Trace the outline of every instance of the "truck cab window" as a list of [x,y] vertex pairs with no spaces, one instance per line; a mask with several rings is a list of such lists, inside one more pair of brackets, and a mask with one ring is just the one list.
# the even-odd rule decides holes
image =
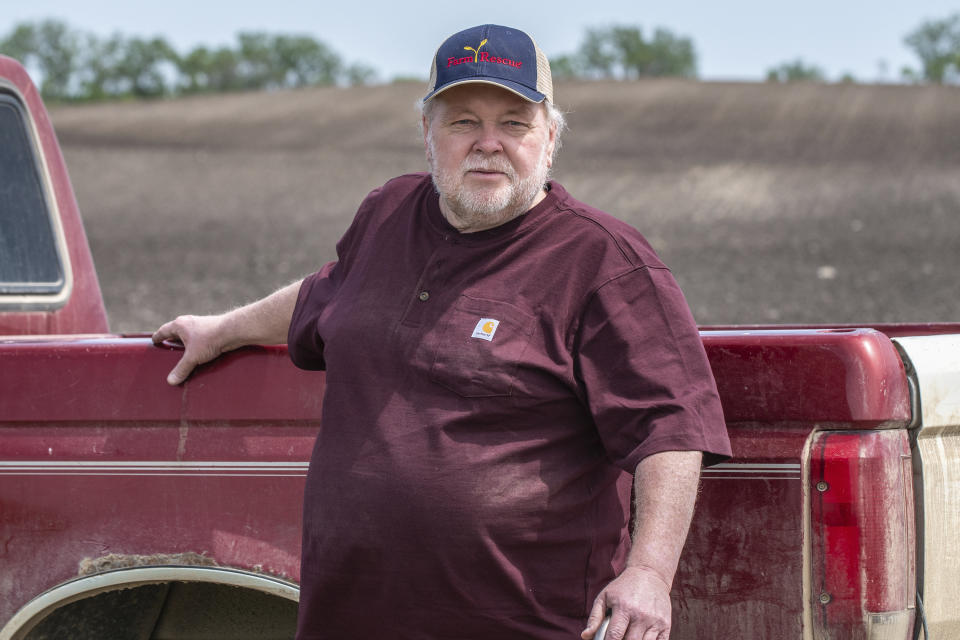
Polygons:
[[15,97],[0,90],[0,306],[4,296],[30,294],[56,294],[64,288],[65,280],[49,209],[45,196],[38,162],[27,126],[25,111]]

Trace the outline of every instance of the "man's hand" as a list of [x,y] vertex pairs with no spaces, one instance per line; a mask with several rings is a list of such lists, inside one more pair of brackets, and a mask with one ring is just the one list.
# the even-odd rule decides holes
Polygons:
[[586,627],[580,636],[585,640],[591,640],[598,630],[607,611],[611,610],[611,618],[604,640],[668,640],[671,626],[670,586],[651,569],[637,566],[628,567],[602,591],[595,600]]
[[184,355],[167,377],[169,385],[178,385],[187,378],[196,366],[208,362],[223,353],[246,345],[257,344],[285,344],[292,316],[302,281],[296,281],[258,301],[220,315],[208,316],[181,316],[159,328],[152,337],[155,344],[168,340],[182,343],[185,348]]
[[174,386],[183,382],[198,365],[211,361],[226,350],[222,328],[224,316],[181,316],[163,325],[153,334],[152,339],[155,344],[159,344],[165,340],[184,344],[184,354],[167,378],[167,383]]
[[611,619],[604,640],[668,640],[671,627],[671,611],[670,590],[693,513],[697,492],[702,455],[699,451],[665,451],[648,456],[639,463],[635,472],[634,485],[636,515],[632,546],[627,561],[627,568],[597,596],[582,637],[586,640],[593,638],[607,610],[611,610]]

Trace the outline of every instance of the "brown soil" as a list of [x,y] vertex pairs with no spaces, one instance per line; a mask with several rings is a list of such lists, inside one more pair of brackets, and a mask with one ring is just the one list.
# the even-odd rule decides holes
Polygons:
[[[955,284],[960,258],[960,89],[936,87],[738,84],[661,80],[632,83],[574,83],[556,88],[571,125],[555,174],[575,196],[641,228],[676,274],[700,323],[960,321],[960,301]],[[413,105],[423,88],[416,83],[380,87],[231,95],[149,103],[60,107],[51,111],[84,215],[114,331],[150,330],[177,313],[218,311],[254,299],[334,258],[334,246],[364,194],[394,175],[426,168]]]

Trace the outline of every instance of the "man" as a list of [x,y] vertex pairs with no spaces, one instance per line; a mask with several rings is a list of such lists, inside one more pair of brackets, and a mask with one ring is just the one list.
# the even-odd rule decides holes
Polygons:
[[[515,29],[486,24],[450,36],[436,52],[421,122],[430,174],[400,176],[369,194],[337,247],[338,261],[250,306],[215,317],[182,317],[158,329],[153,340],[179,339],[187,349],[167,381],[180,384],[194,367],[242,344],[286,342],[298,367],[327,370],[322,429],[313,454],[306,487],[298,639],[351,637],[479,640],[592,638],[609,610],[608,640],[668,638],[671,625],[670,589],[692,513],[702,458],[715,463],[730,452],[716,391],[694,322],[674,280],[636,230],[575,200],[548,177],[563,122],[554,105],[548,63],[530,37]],[[627,530],[631,485],[637,500],[632,545]]]

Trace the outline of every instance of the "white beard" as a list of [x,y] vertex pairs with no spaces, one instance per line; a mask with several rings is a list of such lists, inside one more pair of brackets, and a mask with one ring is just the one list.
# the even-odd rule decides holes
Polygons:
[[[507,159],[500,155],[485,156],[478,154],[469,155],[455,172],[440,170],[434,161],[434,143],[430,138],[428,157],[434,185],[443,203],[460,224],[454,225],[461,229],[478,230],[502,224],[528,211],[546,183],[550,169],[548,164],[547,145],[544,144],[536,170],[524,179],[518,179],[516,172]],[[494,188],[469,189],[464,183],[464,177],[470,170],[489,170],[503,172],[508,177],[508,184]]]

